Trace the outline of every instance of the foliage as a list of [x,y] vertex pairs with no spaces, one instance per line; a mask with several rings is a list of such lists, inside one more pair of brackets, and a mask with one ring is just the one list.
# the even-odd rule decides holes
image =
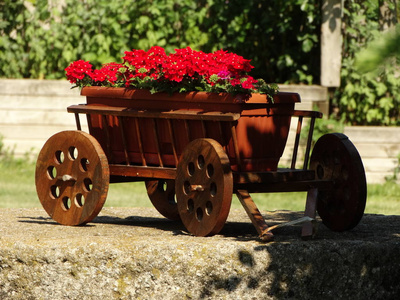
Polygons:
[[[162,46],[169,54],[176,48],[189,47],[207,52],[223,49],[250,59],[254,69],[252,73],[255,78],[262,78],[267,82],[317,84],[319,80],[320,64],[320,40],[321,0],[298,0],[276,1],[250,0],[246,1],[234,0],[138,0],[134,1],[126,0],[111,1],[105,0],[67,0],[60,2],[53,0],[2,0],[0,4],[0,77],[15,78],[36,78],[59,79],[64,77],[64,70],[71,61],[81,60],[90,61],[97,69],[102,64],[118,60],[126,49],[148,49],[154,46]],[[376,37],[381,35],[379,21],[379,6],[383,0],[344,0],[343,33],[344,40],[341,79],[342,85],[336,92],[332,103],[338,118],[347,124],[368,125],[399,125],[400,73],[393,62],[378,74],[369,74],[356,68],[355,62],[359,51]],[[387,2],[393,10],[396,1],[392,0]],[[399,47],[394,41],[395,50]]]
[[117,63],[109,63],[98,69],[93,69],[91,64],[82,60],[75,61],[66,68],[67,79],[77,87],[90,86],[121,87],[132,87],[138,89],[149,89],[151,93],[164,92],[184,92],[199,91],[237,94],[266,93],[271,99],[278,87],[268,85],[262,80],[256,80],[248,74],[253,67],[248,60],[236,54],[221,50],[210,53],[193,50],[189,47],[181,49],[176,49],[174,53],[167,54],[163,48],[158,46],[153,46],[148,51],[140,50],[124,51],[123,64]]
[[[390,64],[371,73],[366,73],[364,68],[356,68],[356,59],[359,52],[367,44],[374,40],[374,38],[381,35],[379,25],[379,4],[377,0],[373,0],[365,1],[358,0],[354,1],[345,1],[344,20],[345,26],[343,31],[344,41],[343,57],[341,74],[342,84],[335,94],[334,104],[338,109],[341,120],[348,124],[359,125],[400,125],[400,113],[399,109],[400,101],[400,79],[399,66],[392,60]],[[385,53],[381,51],[377,54],[380,56]],[[362,64],[360,61],[358,65]]]
[[400,41],[400,24],[397,24],[395,27],[381,35],[381,34],[376,37],[367,47],[359,52],[356,57],[356,64],[357,69],[361,72],[382,72],[389,64],[396,63],[400,63],[400,53],[399,49]]
[[97,68],[103,63],[117,61],[126,49],[148,49],[155,45],[164,47],[169,54],[176,48],[190,47],[207,52],[224,49],[250,59],[255,67],[254,77],[264,79],[268,82],[297,82],[312,83],[319,75],[319,32],[320,12],[319,1],[311,0],[263,1],[259,0],[240,1],[236,0],[152,0],[120,0],[116,1],[100,0],[65,0],[65,6],[54,1],[46,0],[25,1],[21,0],[5,0],[0,3],[0,77],[17,78],[63,78],[65,69],[71,61],[80,60],[91,61]]
[[[327,119],[323,118],[321,119],[317,119],[315,123],[312,139],[312,145],[315,145],[319,138],[326,134],[333,133],[337,132],[342,133],[344,128],[343,123],[337,120],[333,119]],[[309,125],[307,125],[307,127],[303,130],[302,131],[302,139],[305,141],[307,138],[309,129]]]
[[398,183],[400,178],[399,179],[400,173],[400,154],[398,154],[397,157],[397,165],[394,169],[393,171],[393,175],[387,176],[385,178],[386,182],[391,182]]

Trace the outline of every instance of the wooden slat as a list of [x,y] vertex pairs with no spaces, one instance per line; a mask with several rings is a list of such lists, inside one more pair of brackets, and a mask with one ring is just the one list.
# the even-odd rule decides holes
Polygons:
[[148,165],[147,164],[144,154],[142,138],[141,137],[140,127],[139,122],[137,118],[134,118],[135,122],[136,131],[138,142],[139,149],[141,157],[143,167],[144,166]]
[[108,157],[112,159],[111,141],[110,135],[109,128],[107,120],[107,118],[104,114],[102,117],[103,130],[105,131],[106,135],[106,144]]
[[278,169],[277,171],[263,172],[234,172],[233,174],[234,182],[239,184],[246,183],[268,183],[285,182],[289,182],[309,180],[315,180],[315,172],[311,170],[305,170],[307,171],[296,169],[297,170],[287,169]]
[[172,121],[168,119],[167,121],[169,133],[171,140],[172,148],[175,161],[175,164],[178,165],[179,160],[176,149],[175,140],[174,132],[173,127],[171,122]]
[[154,119],[152,119],[153,126],[153,130],[155,145],[156,145],[157,153],[159,161],[160,168],[161,167],[165,166],[163,164],[161,150],[159,139],[158,131],[157,126],[156,120]]
[[235,153],[238,170],[240,171],[241,167],[241,160],[240,153],[238,145],[237,135],[236,133],[236,129],[232,123],[230,123],[232,138],[233,143],[234,147],[234,151]]
[[118,119],[120,127],[120,132],[122,139],[122,141],[124,152],[126,163],[129,167],[130,163],[128,152],[127,142],[125,132],[125,126],[123,117],[119,116]]
[[150,118],[178,119],[198,120],[202,120],[223,121],[237,121],[240,117],[240,113],[225,113],[217,111],[215,112],[206,112],[196,111],[182,110],[160,111],[155,110],[149,111],[135,110],[124,107],[116,107],[93,105],[72,105],[67,108],[69,112],[75,113],[92,114],[110,115],[131,117]]
[[191,140],[191,134],[188,122],[187,120],[184,120],[185,131],[187,135],[187,138],[190,143]]
[[140,178],[164,179],[176,179],[176,169],[174,168],[147,167],[139,166],[133,166],[119,165],[113,164],[109,166],[110,170],[110,176],[126,176]]
[[322,118],[323,114],[321,112],[315,111],[311,111],[295,110],[293,116],[301,117],[316,118]]
[[303,191],[306,192],[313,188],[316,188],[320,190],[332,190],[334,186],[332,181],[312,180],[306,180],[302,181],[280,182],[264,184],[254,183],[243,184],[239,184],[235,185],[236,188],[246,190],[251,193],[263,193],[284,192],[299,192]]
[[307,143],[306,149],[304,162],[303,166],[303,170],[306,170],[308,166],[308,162],[311,149],[311,145],[312,141],[313,132],[315,124],[315,117],[312,117],[311,120],[308,134]]
[[299,116],[298,121],[298,123],[296,133],[295,142],[293,152],[291,167],[293,169],[295,169],[297,157],[298,149],[299,145],[300,137],[302,126],[303,116]]
[[75,118],[76,122],[77,130],[80,130],[78,131],[82,130],[81,124],[80,121],[79,114],[77,113],[75,113]]

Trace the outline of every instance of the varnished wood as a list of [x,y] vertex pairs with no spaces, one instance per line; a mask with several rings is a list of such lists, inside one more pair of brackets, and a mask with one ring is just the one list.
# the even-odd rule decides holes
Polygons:
[[106,115],[102,115],[101,117],[103,128],[104,133],[105,131],[106,141],[106,149],[107,157],[111,158],[112,161],[112,153],[111,144],[109,127]]
[[169,219],[174,220],[180,220],[180,217],[175,197],[175,180],[150,180],[145,182],[148,195],[153,205],[160,214]]
[[253,183],[235,184],[235,188],[246,190],[251,193],[262,193],[285,192],[302,192],[302,191],[306,192],[313,188],[317,188],[320,190],[328,190],[333,188],[333,182],[329,180],[303,180],[299,181],[268,183]]
[[283,182],[306,181],[315,180],[315,172],[312,170],[301,170],[285,169],[281,168],[276,171],[262,172],[233,172],[234,183],[237,184],[258,183],[262,184]]
[[175,179],[176,175],[176,168],[166,168],[143,166],[136,166],[130,165],[132,166],[112,164],[108,166],[110,170],[110,175],[125,176],[146,179],[152,178],[157,179]]
[[122,142],[125,159],[126,163],[129,167],[130,164],[130,161],[128,153],[127,141],[125,131],[125,126],[123,117],[120,117],[119,115],[118,119],[121,137],[122,137]]
[[75,113],[75,118],[77,129],[77,130],[81,131],[81,125],[79,115],[78,113]]
[[175,165],[177,165],[179,160],[177,153],[175,141],[175,139],[173,127],[171,122],[172,121],[168,119],[167,121],[169,134],[170,136],[172,148],[175,161]]
[[292,115],[298,117],[298,122],[293,152],[291,166],[292,169],[295,169],[300,138],[301,134],[303,119],[304,117],[311,118],[311,121],[308,134],[307,143],[304,161],[303,166],[303,170],[307,170],[312,139],[313,132],[315,124],[315,118],[322,118],[323,114],[321,112],[313,111],[309,111],[295,110]]
[[143,144],[141,135],[139,122],[138,118],[134,118],[135,122],[136,132],[137,138],[137,142],[139,149],[142,162],[143,167],[144,166],[147,166],[147,163],[145,157],[143,148]]
[[265,104],[279,104],[300,102],[300,97],[298,93],[288,92],[279,92],[273,96],[273,101],[270,100],[266,94],[254,94],[250,95],[222,93],[194,92],[182,93],[162,93],[152,94],[149,90],[141,89],[112,88],[96,86],[91,86],[89,87],[84,87],[81,91],[81,95],[91,98],[95,98],[99,97],[108,98],[135,99],[137,102],[142,101],[146,103],[153,101],[165,102],[167,106],[170,106],[170,100],[173,99],[178,102],[198,104],[199,103],[215,103],[220,102],[224,104],[236,103]]
[[309,157],[311,149],[312,139],[315,123],[315,118],[311,118],[307,141],[305,154],[303,166],[303,170],[306,170],[308,167]]
[[268,230],[268,226],[265,221],[263,217],[255,204],[247,190],[236,190],[236,194],[238,198],[249,217],[253,225],[257,231],[260,237],[264,241],[269,241],[273,239],[273,233]]
[[[311,219],[315,219],[316,215],[316,208],[317,202],[318,190],[317,188],[313,188],[309,190],[308,189],[304,216],[305,215],[311,218]],[[302,234],[301,234],[303,239],[307,239],[311,238],[315,235],[316,231],[315,226],[315,222],[311,221],[310,221],[303,223],[302,230]]]
[[202,133],[202,137],[206,138],[208,137],[206,127],[204,122],[202,119],[201,123]]
[[92,122],[91,115],[87,114],[86,117],[87,122],[89,130],[90,131],[92,130],[93,126],[92,127]]
[[[68,106],[69,112],[86,114],[90,131],[98,138],[112,163],[108,169],[114,182],[144,180],[151,203],[165,217],[175,220],[181,218],[188,231],[195,235],[203,236],[216,234],[222,229],[229,212],[232,193],[234,189],[255,227],[264,240],[272,239],[272,235],[249,193],[258,192],[276,192],[307,191],[305,215],[314,218],[317,207],[324,222],[336,230],[345,223],[345,231],[358,222],[365,206],[362,198],[366,192],[361,179],[356,179],[357,191],[349,186],[348,172],[353,179],[363,172],[353,150],[343,138],[339,141],[323,140],[330,145],[315,147],[311,162],[311,171],[307,169],[315,118],[322,118],[321,112],[295,111],[294,104],[300,100],[299,94],[290,93],[278,93],[272,102],[263,95],[253,95],[247,98],[240,96],[193,93],[170,95],[150,95],[148,91],[135,91],[127,89],[110,89],[99,87],[83,88],[82,94],[87,96],[88,104]],[[279,158],[284,149],[290,125],[291,116],[299,117],[291,169],[277,169]],[[295,169],[303,118],[312,118],[308,136],[303,171]],[[358,200],[350,201],[355,208],[344,206],[349,212],[339,214],[337,209],[332,207],[331,195],[335,194],[339,189],[344,198],[355,193]],[[80,181],[73,175],[66,174],[55,177],[51,188],[61,186],[67,189]],[[304,224],[302,235],[307,238],[315,233],[311,224]],[[328,160],[340,162],[332,167],[320,162],[327,157],[322,151],[328,151]],[[329,148],[339,149],[340,158],[329,152]],[[326,215],[333,212],[337,220],[332,221]],[[200,166],[200,157],[205,160],[205,166]],[[137,136],[137,141],[130,140],[130,135]],[[229,158],[233,162],[234,174],[231,169]],[[322,177],[319,170],[322,164],[324,169]],[[211,175],[207,173],[210,165],[213,171]],[[354,158],[356,162],[352,163],[347,157]],[[191,142],[196,137],[205,137]],[[76,125],[80,129],[79,118]],[[161,128],[166,123],[167,129]],[[219,141],[210,139],[209,135]],[[114,145],[115,141],[122,145]],[[175,203],[175,190],[177,198]]]
[[187,141],[190,142],[192,140],[191,135],[190,129],[188,123],[187,119],[186,121],[185,119],[184,122],[185,132],[187,137]]
[[235,158],[236,156],[237,167],[240,172],[241,169],[241,160],[239,148],[238,143],[238,139],[235,128],[233,124],[234,123],[229,123],[231,128],[232,139],[234,148]]
[[[78,225],[87,223],[94,219],[102,208],[107,196],[109,181],[109,171],[107,159],[100,145],[93,137],[86,133],[81,131],[64,131],[56,134],[49,138],[41,150],[37,159],[35,177],[37,194],[42,205],[46,212],[57,222],[64,225]],[[71,151],[77,149],[77,154]]]
[[297,125],[295,141],[294,146],[293,152],[291,165],[291,169],[295,169],[296,165],[297,156],[299,145],[301,132],[303,119],[303,116],[299,116],[298,121],[298,125]]
[[219,121],[234,121],[239,119],[240,114],[236,113],[212,111],[208,112],[204,112],[197,110],[187,110],[183,109],[163,111],[151,110],[135,110],[125,107],[118,107],[94,105],[72,105],[67,108],[68,112],[88,114],[108,115],[130,117],[136,117],[158,119],[177,119]]
[[[238,95],[221,95],[210,93],[188,93],[169,95],[159,93],[152,95],[146,91],[114,88],[89,87],[82,89],[82,95],[87,95],[87,107],[93,110],[93,114],[105,114],[112,118],[115,115],[128,114],[128,117],[134,117],[136,113],[138,118],[165,119],[188,121],[188,131],[183,127],[175,128],[177,131],[176,135],[183,136],[188,135],[190,140],[211,134],[215,140],[214,132],[217,128],[216,122],[234,122],[237,137],[235,145],[233,145],[231,133],[226,132],[227,152],[232,162],[239,158],[240,165],[234,165],[235,170],[239,169],[243,171],[263,171],[276,170],[281,155],[284,149],[289,130],[291,116],[294,112],[294,103],[300,101],[299,95],[294,93],[279,93],[275,95],[273,101],[264,95],[254,94],[248,96]],[[101,132],[101,128],[97,128],[99,124],[93,124],[97,127],[91,131],[99,140],[104,148],[106,148],[105,139]],[[145,149],[147,163],[155,164],[154,155]],[[212,131],[203,135],[197,121],[207,122],[203,128]],[[121,153],[115,153],[114,158],[110,162],[121,162]],[[181,139],[177,143],[180,153],[186,143]],[[164,165],[171,165],[171,158],[163,155]],[[84,113],[91,113],[81,107],[75,107],[71,106],[70,111],[78,109]],[[130,155],[133,163],[138,163],[138,156]],[[147,136],[152,128],[143,128]],[[137,151],[134,144],[131,153]]]
[[196,139],[187,145],[181,156],[177,169],[177,173],[175,189],[177,198],[178,210],[182,221],[189,232],[197,236],[207,236],[216,234],[223,228],[229,213],[231,203],[233,188],[232,172],[229,164],[229,160],[221,145],[214,140],[210,139]]
[[309,111],[299,110],[295,110],[293,114],[293,116],[301,117],[316,118],[322,118],[323,116],[324,115],[320,112],[316,111]]
[[323,135],[317,142],[314,147],[310,162],[310,169],[315,171],[318,181],[322,180],[331,181],[333,185],[330,190],[318,190],[317,210],[319,215],[326,226],[332,230],[337,231],[342,231],[351,229],[357,225],[363,216],[366,203],[367,189],[364,168],[359,154],[357,150],[347,137],[343,134],[336,133]]
[[152,119],[153,138],[156,146],[157,151],[157,155],[159,163],[159,165],[161,168],[164,167],[163,161],[162,158],[161,150],[160,145],[158,132],[156,120],[154,119]]

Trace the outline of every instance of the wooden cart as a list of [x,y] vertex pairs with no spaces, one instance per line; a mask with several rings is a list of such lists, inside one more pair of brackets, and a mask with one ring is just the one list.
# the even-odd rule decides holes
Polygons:
[[[262,162],[258,161],[249,167],[244,161],[238,126],[240,120],[244,115],[243,111],[232,110],[225,112],[218,111],[218,105],[204,110],[182,108],[152,109],[153,102],[146,102],[144,109],[128,107],[122,102],[114,106],[106,104],[88,88],[81,93],[87,96],[88,104],[68,106],[68,112],[75,114],[77,130],[60,132],[50,137],[43,147],[38,157],[35,176],[38,196],[46,212],[58,223],[68,225],[78,225],[90,222],[98,215],[106,199],[109,183],[133,181],[144,181],[152,204],[165,217],[174,220],[181,220],[188,231],[197,236],[207,236],[216,234],[223,228],[229,213],[233,193],[236,194],[263,241],[268,241],[274,236],[250,195],[256,193],[306,191],[305,220],[301,234],[305,238],[314,236],[314,227],[312,223],[318,213],[325,225],[335,231],[344,231],[356,227],[363,215],[366,202],[366,181],[362,161],[355,147],[345,135],[337,133],[324,135],[316,143],[310,156],[314,123],[323,114],[313,111],[298,111],[293,109],[294,104],[290,104],[290,115],[285,114],[285,123],[278,123],[277,132],[284,137],[278,146],[284,149],[289,129],[285,124],[293,116],[299,118],[290,168],[264,167]],[[310,118],[303,168],[295,169],[303,118]],[[270,104],[255,103],[256,110],[268,111],[267,118],[275,106]],[[90,134],[81,131],[80,114],[86,115]],[[300,98],[297,94],[286,93],[285,97]],[[148,152],[146,148],[150,139],[152,151]],[[119,93],[128,99],[124,90]],[[279,147],[273,143],[269,148]],[[278,160],[282,153],[278,151]]]

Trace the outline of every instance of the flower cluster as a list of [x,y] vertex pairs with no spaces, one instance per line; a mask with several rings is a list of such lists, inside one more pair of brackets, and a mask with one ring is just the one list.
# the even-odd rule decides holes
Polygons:
[[248,74],[253,67],[248,60],[236,54],[221,50],[210,53],[194,50],[189,47],[175,50],[175,52],[168,55],[162,47],[154,46],[147,51],[139,50],[126,51],[122,64],[114,63],[105,64],[102,68],[96,69],[88,62],[79,60],[72,63],[65,69],[67,78],[72,83],[79,87],[94,85],[101,86],[128,87],[143,89],[149,89],[152,93],[159,92],[182,92],[195,91],[239,93],[249,94],[255,92],[269,94],[276,92],[276,87],[268,85],[261,79],[257,80]]

